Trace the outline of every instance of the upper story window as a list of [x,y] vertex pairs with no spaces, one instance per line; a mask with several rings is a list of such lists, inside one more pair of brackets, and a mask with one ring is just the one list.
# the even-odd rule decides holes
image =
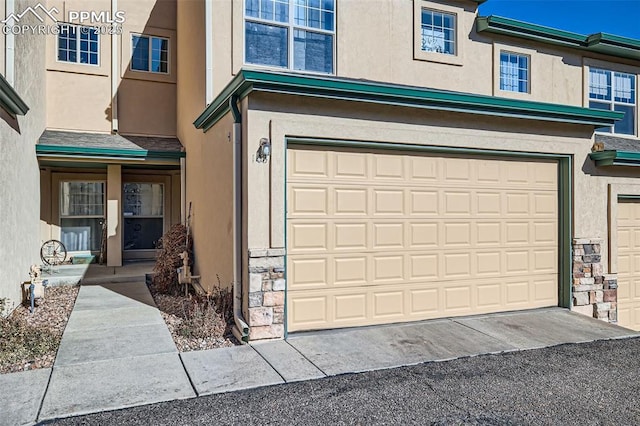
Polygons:
[[169,40],[161,37],[140,35],[132,35],[132,57],[130,66],[132,70],[156,73],[169,73]]
[[529,82],[529,56],[505,51],[500,51],[500,90],[523,93],[529,93],[530,89]]
[[246,0],[245,7],[245,62],[251,64],[323,73],[334,73],[335,16],[335,0]]
[[96,28],[65,24],[61,24],[58,36],[58,61],[84,64],[99,65],[99,34]]
[[589,68],[589,107],[592,108],[616,111],[625,113],[624,118],[616,123],[613,127],[605,127],[596,129],[597,131],[631,135],[635,135],[636,99],[636,75],[595,68]]
[[456,16],[453,14],[441,12],[429,9],[422,9],[421,14],[421,51],[433,52],[451,55],[457,55],[456,42]]

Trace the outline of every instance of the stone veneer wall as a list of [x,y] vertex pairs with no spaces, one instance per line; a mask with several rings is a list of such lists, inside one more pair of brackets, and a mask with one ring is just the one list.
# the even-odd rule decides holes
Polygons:
[[284,271],[285,249],[250,249],[249,254],[249,279],[248,312],[247,322],[250,328],[250,340],[284,338],[284,307],[285,285]]
[[617,274],[604,274],[601,259],[601,239],[573,239],[573,279],[572,310],[579,313],[613,323],[617,322]]

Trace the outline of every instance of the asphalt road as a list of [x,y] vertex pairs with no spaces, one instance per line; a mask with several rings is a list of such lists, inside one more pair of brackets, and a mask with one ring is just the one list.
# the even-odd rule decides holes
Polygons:
[[493,425],[532,424],[590,424],[625,425],[640,424],[640,338],[566,345],[537,350],[475,357],[358,374],[338,376],[317,380],[151,405],[55,421],[57,425],[202,425],[238,424],[299,424],[310,425],[343,424],[370,425],[374,424]]

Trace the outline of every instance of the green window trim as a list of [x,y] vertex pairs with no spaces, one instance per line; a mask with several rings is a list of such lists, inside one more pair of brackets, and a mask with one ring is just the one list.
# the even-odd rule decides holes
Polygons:
[[206,132],[229,112],[231,99],[235,96],[240,100],[253,91],[286,94],[343,100],[435,110],[495,116],[591,125],[598,127],[612,125],[623,117],[623,113],[574,106],[490,96],[384,83],[323,76],[242,69],[194,122],[194,126]]
[[640,40],[603,33],[595,33],[587,36],[580,34],[535,24],[492,15],[476,18],[476,30],[479,34],[483,32],[510,36],[550,44],[557,45],[628,59],[640,60]]
[[25,115],[29,110],[29,108],[11,85],[7,81],[4,76],[0,75],[0,106],[8,112],[14,118],[18,115]]

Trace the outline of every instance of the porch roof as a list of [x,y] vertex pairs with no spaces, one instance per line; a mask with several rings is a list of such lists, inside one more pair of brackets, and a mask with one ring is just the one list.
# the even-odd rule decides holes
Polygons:
[[618,137],[611,135],[596,134],[595,139],[595,143],[596,150],[589,155],[598,167],[607,166],[640,166],[640,139],[622,137]]
[[127,136],[115,134],[82,133],[62,131],[45,130],[41,136],[36,146],[36,153],[39,158],[55,158],[73,160],[83,160],[92,159],[105,160],[116,163],[121,162],[175,162],[186,156],[181,142],[176,138],[172,138],[137,136]]

